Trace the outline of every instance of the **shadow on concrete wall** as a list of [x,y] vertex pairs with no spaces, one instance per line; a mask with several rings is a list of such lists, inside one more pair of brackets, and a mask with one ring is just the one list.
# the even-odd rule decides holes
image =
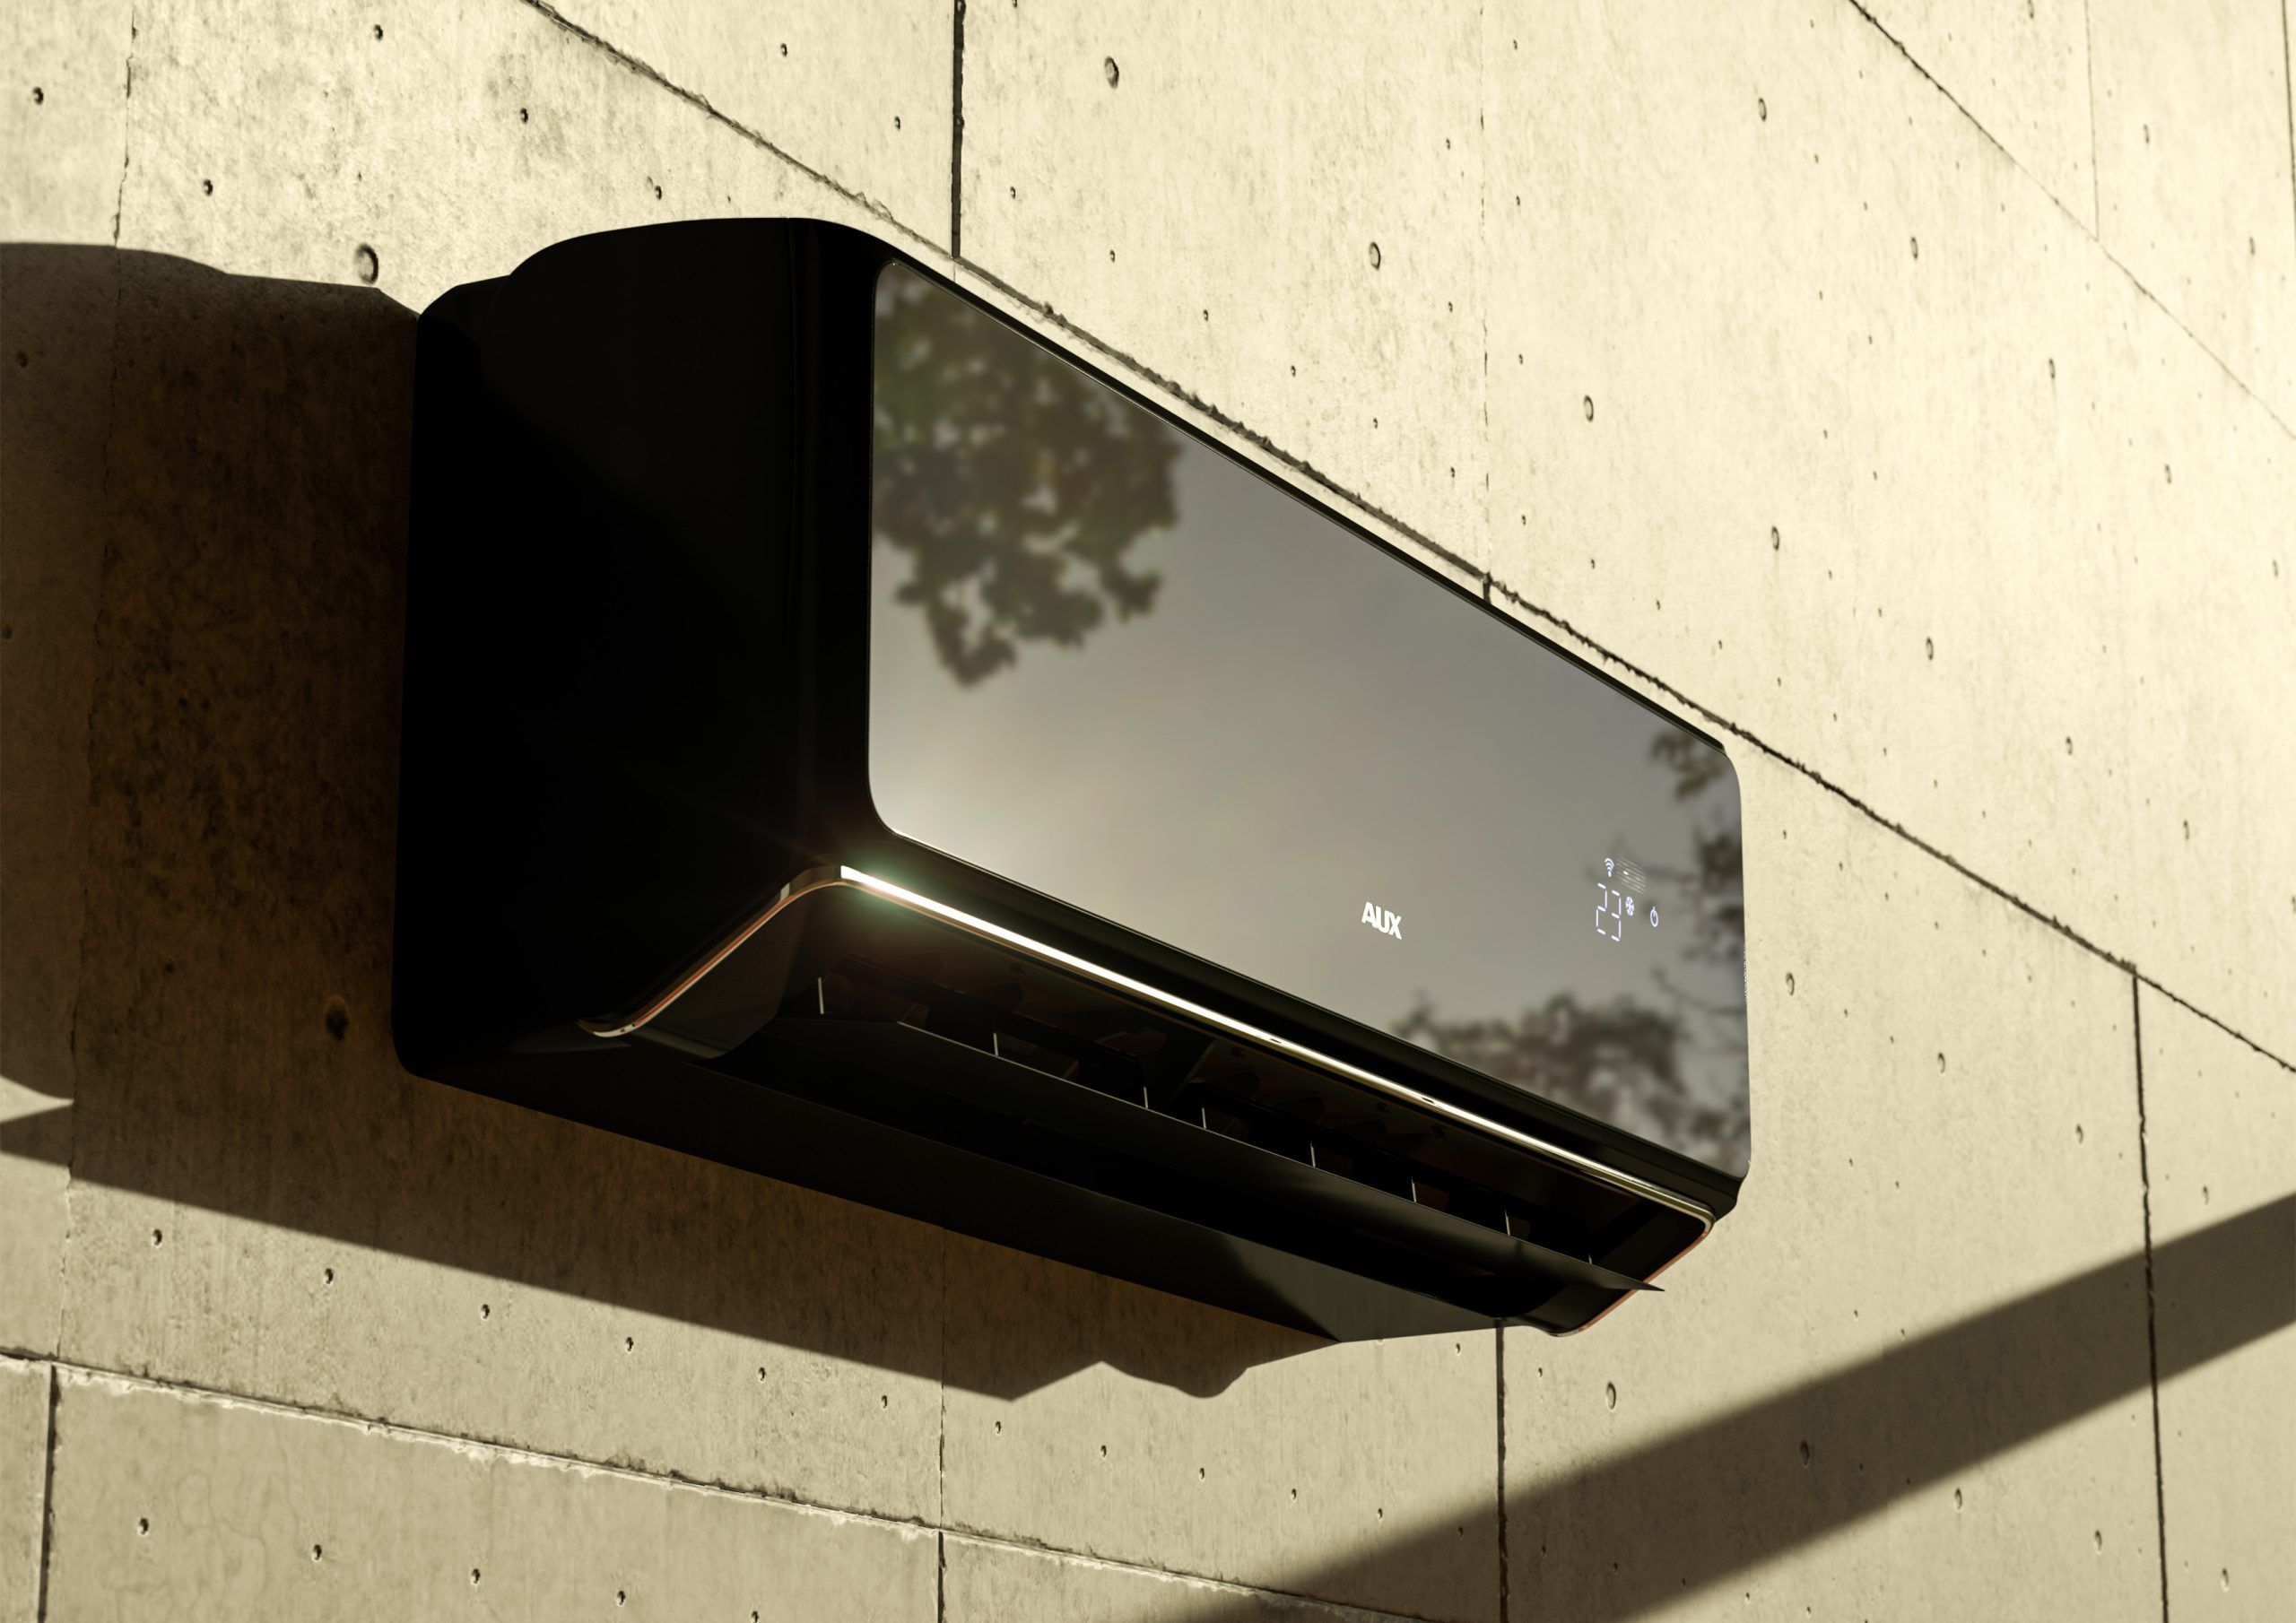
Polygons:
[[[68,1098],[72,1091],[70,1023],[80,910],[80,858],[84,844],[86,716],[91,676],[91,636],[101,543],[102,440],[86,429],[101,415],[109,390],[109,336],[116,298],[109,278],[61,272],[46,254],[0,249],[0,1077],[48,1098]],[[47,362],[58,353],[69,359],[50,376]],[[21,1116],[10,1125],[16,1136],[27,1131]]]
[[[1815,1541],[1926,1490],[1961,1492],[1955,1479],[1997,1456],[2146,1390],[2153,1371],[2145,1332],[2148,1295],[2189,1306],[2161,1323],[2157,1378],[2165,1382],[2296,1324],[2296,1196],[2286,1196],[2155,1248],[2150,1279],[2144,1254],[2130,1255],[1920,1336],[1840,1371],[1706,1419],[1647,1445],[1557,1470],[1510,1454],[1507,1474],[1519,1483],[1506,1497],[1512,1616],[1611,1623],[1639,1615]],[[1286,1588],[1316,1594],[1352,1593],[1367,1573],[1397,1564],[1406,1569],[1457,1557],[1452,1519],[1436,1515],[1423,1527],[1287,1581]],[[1219,1601],[1189,1614],[1202,1623],[1262,1615],[1253,1604]]]
[[[1162,1315],[1170,1332],[1118,1347],[1015,1325],[995,1358],[946,1368],[939,1328],[953,1244],[985,1290],[1028,1278],[927,1228],[406,1076],[387,1035],[400,633],[413,314],[370,291],[234,277],[160,256],[37,246],[0,247],[8,343],[7,554],[39,588],[12,595],[4,805],[9,1075],[72,1102],[0,1124],[0,1153],[71,1164],[76,1188],[132,1192],[290,1230],[1010,1396],[1102,1360],[1182,1392],[1222,1391],[1246,1369],[1318,1344],[1255,1322]],[[1518,1453],[1509,1501],[1516,1614],[1623,1619],[1821,1537],[2141,1392],[2151,1376],[2142,1256],[2116,1263],[1638,1449],[1548,1471]],[[2153,1266],[2158,1300],[2195,1305],[2161,1328],[2164,1379],[2296,1322],[2296,1201],[2282,1201],[2161,1247]],[[1337,1559],[1289,1586],[1352,1593],[1366,1572],[1457,1561],[1456,1515]],[[20,683],[18,655],[54,679]]]
[[92,247],[0,246],[8,313],[10,558],[69,586],[48,595],[67,607],[37,653],[70,678],[11,693],[9,761],[35,765],[6,803],[7,895],[57,898],[5,958],[8,1014],[55,1029],[16,1079],[68,1105],[0,1123],[0,1153],[69,1164],[81,1263],[92,1279],[117,1263],[84,1192],[109,1188],[298,1231],[1009,1397],[1102,1360],[1192,1394],[1221,1392],[1246,1369],[1320,1344],[1253,1321],[1152,1346],[1092,1347],[1010,1337],[993,1368],[947,1369],[939,1326],[953,1241],[935,1229],[407,1076],[388,1039],[389,951],[414,313],[369,289],[237,277],[173,257]]

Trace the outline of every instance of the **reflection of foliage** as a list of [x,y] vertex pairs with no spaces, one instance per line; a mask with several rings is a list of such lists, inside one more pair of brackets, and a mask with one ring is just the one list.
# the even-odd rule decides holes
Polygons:
[[1662,731],[1651,741],[1650,757],[1665,764],[1676,776],[1676,798],[1692,801],[1721,778],[1726,768],[1725,757],[1688,733],[1669,728]]
[[1075,646],[1113,610],[1126,618],[1152,608],[1160,578],[1126,568],[1125,554],[1140,536],[1176,520],[1170,473],[1180,447],[1170,428],[1068,364],[921,277],[895,266],[879,281],[875,382],[875,532],[913,560],[897,600],[922,608],[940,660],[961,682],[973,683],[1012,663],[1023,641]]
[[[1719,1002],[1696,998],[1659,970],[1653,975],[1672,1011],[1647,1008],[1630,996],[1587,1007],[1566,992],[1509,1020],[1443,1020],[1423,1004],[1397,1027],[1398,1034],[1477,1070],[1685,1152],[1743,1170],[1750,1144],[1746,1102],[1735,1087],[1736,1065],[1730,1066],[1731,1086],[1716,1087],[1713,1068],[1685,1065],[1700,1051],[1731,1055],[1742,1065],[1747,1039],[1742,994]],[[1683,962],[1706,968],[1735,987],[1743,987],[1744,932],[1740,827],[1735,802],[1715,802],[1693,820],[1686,864],[1641,864],[1648,882],[1672,894],[1671,912],[1695,921]],[[1726,777],[1726,763],[1719,751],[1669,727],[1653,741],[1650,756],[1672,769],[1676,799],[1698,805]]]
[[1744,1112],[1725,1102],[1693,1099],[1676,1063],[1684,1035],[1681,1020],[1622,998],[1589,1008],[1564,992],[1513,1020],[1441,1020],[1423,1003],[1396,1027],[1397,1036],[1428,1046],[1461,1063],[1646,1137],[1695,1152],[1744,1141]]
[[[1721,819],[1706,818],[1694,827],[1691,860],[1687,867],[1649,866],[1648,877],[1674,890],[1696,918],[1697,959],[1732,972],[1743,973],[1744,937],[1741,827],[1735,814]],[[1720,752],[1672,729],[1662,731],[1652,742],[1650,755],[1674,771],[1676,799],[1695,802],[1725,776],[1726,761]],[[1744,1023],[1743,1005],[1724,1011]],[[1668,990],[1680,1001],[1688,997],[1669,985]]]

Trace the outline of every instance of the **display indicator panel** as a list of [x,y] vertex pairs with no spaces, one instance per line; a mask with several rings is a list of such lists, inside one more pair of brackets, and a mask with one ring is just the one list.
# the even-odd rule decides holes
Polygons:
[[894,265],[880,277],[876,311],[869,774],[878,813],[898,834],[1740,1176],[1749,1156],[1740,812],[1735,774],[1714,745],[916,273]]

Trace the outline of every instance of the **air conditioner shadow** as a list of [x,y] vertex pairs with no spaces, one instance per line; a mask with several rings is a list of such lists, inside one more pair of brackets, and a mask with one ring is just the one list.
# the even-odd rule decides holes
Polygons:
[[[69,679],[12,688],[5,733],[13,771],[4,834],[12,917],[4,991],[12,1026],[52,1032],[15,1080],[74,1106],[11,1121],[0,1153],[71,1164],[78,1247],[97,1242],[109,1189],[1013,1397],[1102,1361],[1198,1396],[1222,1392],[1247,1368],[1323,1344],[1267,1325],[1178,1332],[1152,1350],[1015,1334],[991,1367],[944,1369],[944,1274],[961,1263],[976,1290],[962,1310],[1027,1315],[1060,1271],[891,1216],[410,1076],[398,1065],[387,1027],[414,313],[373,290],[238,276],[162,255],[21,243],[0,247],[8,311],[9,563],[64,581],[39,647],[16,648]],[[16,902],[33,893],[57,898],[45,915]]]

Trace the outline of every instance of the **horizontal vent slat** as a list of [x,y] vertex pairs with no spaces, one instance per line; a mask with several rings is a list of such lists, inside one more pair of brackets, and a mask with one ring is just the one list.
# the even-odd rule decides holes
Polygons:
[[790,1012],[881,1020],[916,1027],[1005,1060],[1233,1139],[1481,1228],[1583,1259],[1591,1256],[1586,1228],[1406,1152],[1442,1135],[1427,1123],[1404,1118],[1385,1104],[1349,1099],[1289,1073],[1283,1063],[1170,1029],[1167,1023],[1127,1005],[1031,1008],[1027,968],[1006,964],[1001,976],[929,952],[897,963],[848,955],[820,978]]

